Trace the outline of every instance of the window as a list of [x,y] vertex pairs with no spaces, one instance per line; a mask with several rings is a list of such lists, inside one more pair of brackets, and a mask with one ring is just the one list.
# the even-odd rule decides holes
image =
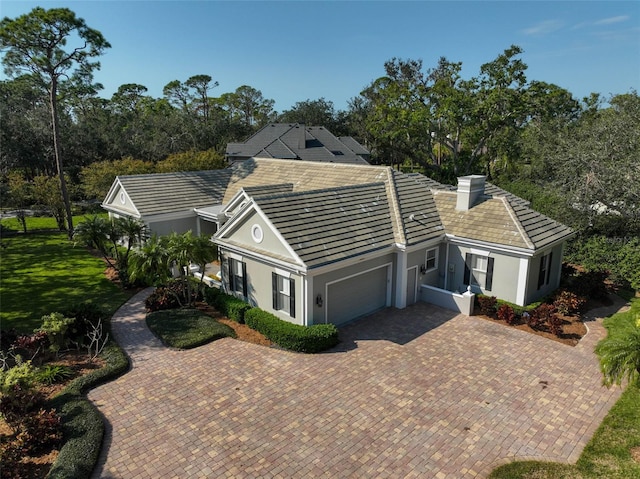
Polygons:
[[540,289],[544,286],[549,284],[550,279],[550,275],[552,256],[552,252],[548,253],[549,254],[541,256],[538,283],[537,287]]
[[437,247],[426,251],[425,263],[426,271],[429,271],[437,268]]
[[295,280],[272,272],[272,283],[273,305],[273,310],[284,312],[294,319],[295,317]]
[[232,258],[228,258],[229,274],[229,288],[231,292],[239,293],[246,298],[247,294],[246,264],[243,262]]
[[466,253],[465,262],[464,285],[476,286],[487,291],[491,291],[492,285],[494,262],[494,258],[476,254]]

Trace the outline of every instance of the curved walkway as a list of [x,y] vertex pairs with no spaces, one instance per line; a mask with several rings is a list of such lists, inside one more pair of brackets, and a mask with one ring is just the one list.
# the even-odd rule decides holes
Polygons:
[[[458,315],[431,305],[417,304],[403,310],[386,310],[341,329],[341,344],[332,351],[317,355],[302,355],[226,339],[186,352],[164,348],[145,327],[144,300],[150,291],[141,292],[119,310],[112,320],[113,334],[132,359],[132,369],[123,376],[90,392],[88,396],[108,421],[105,444],[93,477],[130,479],[207,477],[252,478],[461,478],[484,477],[497,465],[512,460],[530,458],[574,463],[602,420],[621,393],[619,388],[604,389],[592,345],[605,335],[600,320],[589,322],[590,331],[582,344],[574,348],[477,318]],[[607,314],[623,305],[617,303]]]

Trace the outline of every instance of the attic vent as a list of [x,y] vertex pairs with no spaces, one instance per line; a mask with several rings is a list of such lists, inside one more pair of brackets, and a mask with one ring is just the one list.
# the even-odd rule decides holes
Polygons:
[[345,154],[341,151],[337,150],[333,150],[332,152],[331,150],[331,153],[337,156],[341,156]]

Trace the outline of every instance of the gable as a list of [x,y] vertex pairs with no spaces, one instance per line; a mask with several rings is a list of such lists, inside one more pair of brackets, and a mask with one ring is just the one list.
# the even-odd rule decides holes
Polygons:
[[252,202],[243,206],[241,211],[231,220],[224,225],[214,236],[215,243],[229,248],[241,250],[302,266],[302,261],[263,214],[256,207]]
[[110,211],[129,216],[140,218],[140,214],[123,186],[117,178],[109,191],[102,206],[109,211]]

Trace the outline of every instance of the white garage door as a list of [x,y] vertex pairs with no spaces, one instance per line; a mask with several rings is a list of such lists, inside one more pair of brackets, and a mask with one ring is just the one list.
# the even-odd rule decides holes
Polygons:
[[388,276],[388,266],[383,266],[346,279],[328,284],[327,301],[327,323],[339,324],[374,312],[387,306]]

